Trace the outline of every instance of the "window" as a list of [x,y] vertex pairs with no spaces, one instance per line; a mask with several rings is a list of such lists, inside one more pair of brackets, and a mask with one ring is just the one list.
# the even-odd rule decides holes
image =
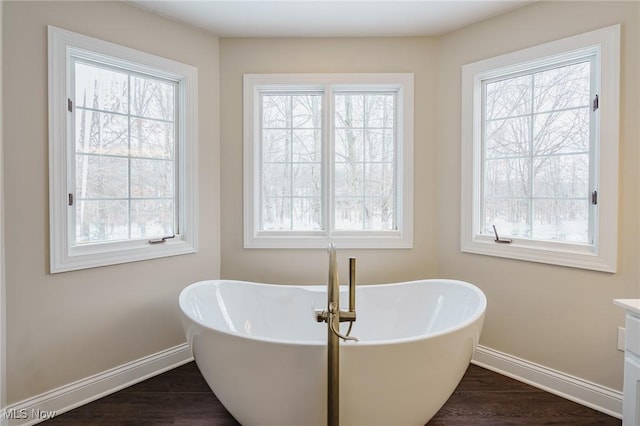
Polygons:
[[463,66],[463,100],[462,251],[611,272],[615,272],[616,252],[619,60],[619,27],[615,26]]
[[345,248],[404,248],[412,246],[412,174],[413,74],[281,74],[277,75],[245,75],[245,248],[307,248],[326,247],[327,242],[334,242]]
[[193,67],[56,28],[49,27],[50,145],[50,179],[51,273],[194,252],[196,248],[196,223],[195,208],[196,186],[196,96],[197,74]]

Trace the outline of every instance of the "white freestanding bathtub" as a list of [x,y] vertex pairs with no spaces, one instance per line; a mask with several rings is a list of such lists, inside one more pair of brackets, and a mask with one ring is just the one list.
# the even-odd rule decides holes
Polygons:
[[[223,280],[196,282],[183,290],[179,298],[188,340],[200,371],[215,394],[233,416],[243,425],[301,426],[326,424],[327,323],[316,323],[314,309],[326,309],[327,301],[326,286],[290,286]],[[360,342],[340,342],[340,420],[342,425],[370,426],[377,425],[391,426],[424,425],[441,407],[451,395],[467,368],[480,335],[486,307],[486,298],[478,288],[465,282],[439,279],[389,284],[357,286],[356,308],[357,316],[352,333]],[[347,302],[346,288],[341,288],[341,307],[346,310]],[[344,333],[347,326],[344,322],[340,330]]]

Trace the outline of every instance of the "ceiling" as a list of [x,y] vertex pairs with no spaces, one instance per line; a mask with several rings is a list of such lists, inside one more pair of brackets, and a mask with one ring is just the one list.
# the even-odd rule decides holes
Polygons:
[[256,0],[123,0],[128,3],[172,19],[200,27],[217,35],[231,37],[264,37],[395,36],[439,35],[528,4],[536,0],[378,0],[374,1],[362,0]]

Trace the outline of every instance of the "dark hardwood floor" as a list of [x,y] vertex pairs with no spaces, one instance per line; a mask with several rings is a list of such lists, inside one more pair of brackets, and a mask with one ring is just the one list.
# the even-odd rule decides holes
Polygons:
[[[238,424],[212,393],[193,362],[180,367],[68,412],[42,423],[46,426],[62,425],[67,426],[89,425],[130,426],[148,425],[229,426]],[[451,398],[427,425],[435,426],[520,425],[560,425],[564,426],[583,425],[621,425],[621,421],[601,413],[477,366],[471,365]]]

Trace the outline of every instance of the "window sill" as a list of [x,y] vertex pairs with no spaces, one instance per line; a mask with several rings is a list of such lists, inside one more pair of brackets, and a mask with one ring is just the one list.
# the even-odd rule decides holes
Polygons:
[[157,244],[150,244],[145,241],[132,242],[124,247],[109,247],[110,243],[100,244],[89,244],[85,246],[77,246],[72,248],[58,259],[52,257],[50,269],[51,273],[57,273],[77,270],[146,260],[188,254],[197,252],[197,248],[192,244],[183,240],[179,240]]
[[411,237],[402,236],[399,232],[379,232],[364,236],[353,236],[352,233],[336,233],[330,237],[324,234],[315,236],[311,235],[283,235],[283,233],[262,233],[256,236],[245,238],[244,244],[244,248],[249,249],[325,249],[330,243],[334,243],[339,249],[409,249],[413,248],[413,241]]
[[594,252],[593,246],[588,245],[545,242],[515,239],[509,244],[495,242],[491,237],[478,236],[467,241],[461,241],[461,252],[477,254],[555,265],[612,273],[616,272],[616,261]]

